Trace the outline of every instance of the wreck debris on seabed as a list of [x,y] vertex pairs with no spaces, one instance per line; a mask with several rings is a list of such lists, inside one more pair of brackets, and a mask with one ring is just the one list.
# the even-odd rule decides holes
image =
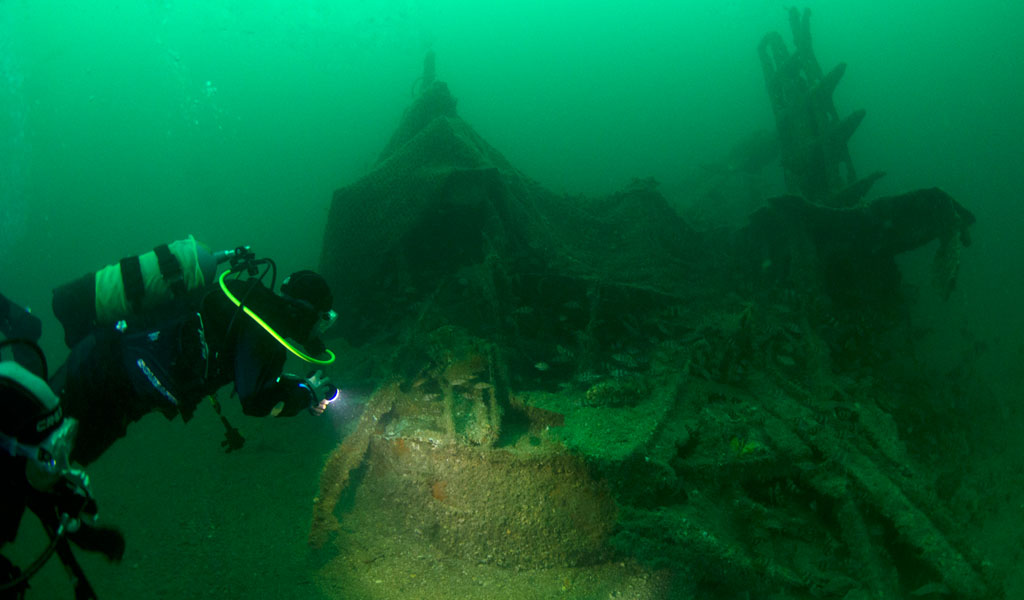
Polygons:
[[1000,598],[1000,586],[901,432],[898,407],[914,401],[914,380],[892,366],[913,352],[895,255],[939,239],[935,278],[943,295],[951,289],[973,215],[941,190],[919,190],[870,202],[863,200],[875,176],[857,180],[845,143],[860,118],[839,120],[830,96],[843,70],[822,75],[811,50],[807,12],[790,14],[797,49],[790,55],[776,33],[766,37],[760,51],[792,195],[766,201],[742,231],[703,233],[692,229],[672,211],[651,180],[638,180],[621,192],[596,200],[555,196],[521,174],[457,115],[455,101],[428,59],[420,91],[371,174],[334,194],[321,268],[336,286],[340,334],[351,347],[334,377],[376,386],[356,427],[325,462],[309,539],[324,559],[319,579],[326,594],[341,598],[737,598]]

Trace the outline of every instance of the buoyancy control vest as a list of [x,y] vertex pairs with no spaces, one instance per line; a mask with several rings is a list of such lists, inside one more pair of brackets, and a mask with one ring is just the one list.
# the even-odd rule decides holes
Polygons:
[[215,280],[217,261],[212,251],[189,235],[187,239],[157,246],[153,251],[125,258],[94,273],[90,273],[54,289],[52,306],[55,315],[64,327],[66,343],[70,348],[97,327],[115,324],[120,320],[154,311],[207,286]]

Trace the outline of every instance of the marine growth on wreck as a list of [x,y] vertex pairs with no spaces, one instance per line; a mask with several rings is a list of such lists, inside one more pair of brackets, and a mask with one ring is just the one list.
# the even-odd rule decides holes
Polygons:
[[812,50],[808,11],[791,10],[792,50],[777,32],[766,35],[757,49],[775,121],[779,161],[762,168],[782,168],[788,195],[763,199],[744,227],[704,231],[689,224],[668,203],[653,180],[641,180],[606,198],[561,197],[531,181],[459,117],[455,100],[428,55],[417,95],[370,174],[335,192],[320,267],[338,293],[339,345],[348,348],[331,377],[371,391],[359,422],[326,461],[314,505],[309,541],[322,558],[318,583],[335,598],[426,598],[427,588],[458,598],[806,598],[855,600],[873,598],[1000,598],[1000,583],[971,545],[954,511],[935,488],[935,475],[906,438],[908,411],[919,396],[948,393],[908,366],[915,349],[896,255],[936,242],[934,294],[949,295],[974,217],[967,208],[935,187],[874,199],[869,190],[882,173],[858,177],[847,143],[866,113],[841,116],[831,97],[846,67],[820,68]]

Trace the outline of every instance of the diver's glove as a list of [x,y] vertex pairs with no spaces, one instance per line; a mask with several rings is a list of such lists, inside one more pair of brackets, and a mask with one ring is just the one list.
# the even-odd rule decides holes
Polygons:
[[276,389],[277,394],[271,399],[277,403],[268,413],[272,416],[289,417],[307,411],[317,414],[321,414],[329,403],[337,396],[338,390],[321,371],[315,371],[305,377],[289,374],[284,374],[279,377]]
[[98,509],[92,494],[89,476],[83,471],[79,469],[67,469],[54,485],[51,494],[54,499],[54,505],[58,513],[69,516],[66,526],[69,531],[76,531],[82,517],[95,518]]
[[95,518],[81,518],[75,531],[68,531],[68,539],[84,550],[100,553],[113,562],[119,562],[123,557],[126,545],[124,536],[121,531],[113,527],[100,525]]
[[85,472],[78,469],[68,469],[52,489],[53,505],[60,520],[60,527],[69,540],[84,550],[103,554],[107,559],[116,562],[122,559],[125,548],[124,535],[117,529],[101,525],[98,520],[98,507],[92,494],[89,476]]
[[321,370],[318,370],[307,377],[306,384],[313,393],[313,398],[309,407],[310,412],[315,415],[321,415],[326,409],[328,405],[338,398],[340,392],[338,388],[334,386],[329,377],[325,376]]

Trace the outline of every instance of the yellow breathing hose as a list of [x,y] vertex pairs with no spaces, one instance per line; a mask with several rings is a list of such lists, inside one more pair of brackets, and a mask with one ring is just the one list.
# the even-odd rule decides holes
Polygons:
[[240,307],[245,313],[264,329],[276,340],[288,350],[301,359],[307,362],[324,365],[330,364],[335,361],[335,354],[329,349],[324,349],[328,355],[328,359],[319,359],[312,357],[297,349],[247,306],[242,306],[241,301],[236,298],[229,290],[226,285],[225,280],[226,276],[230,274],[231,270],[226,270],[220,276],[218,280],[222,290],[227,297],[236,307]]

